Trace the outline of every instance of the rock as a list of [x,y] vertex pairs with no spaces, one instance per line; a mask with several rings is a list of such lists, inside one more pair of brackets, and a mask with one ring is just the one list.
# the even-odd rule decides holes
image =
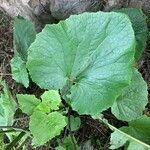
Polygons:
[[45,11],[47,10],[45,10],[48,5],[48,8],[50,3],[49,0],[39,0],[41,1],[37,0],[29,0],[28,5],[29,3],[29,5],[32,9],[35,14],[35,15],[39,16]]
[[118,9],[126,5],[126,1],[124,0],[106,0],[106,4],[104,8],[105,11],[110,11],[114,9]]
[[56,21],[55,20],[52,16],[50,10],[50,0],[29,0],[28,5],[29,3],[29,5],[32,9],[35,15],[36,15],[40,22],[42,22],[44,24],[48,23],[52,23]]
[[75,14],[79,14],[83,12],[94,12],[98,11],[102,8],[104,0],[0,0],[0,8],[1,8],[7,12],[11,17],[18,16],[18,15],[23,16],[23,17],[33,21],[36,25],[37,24],[43,23],[41,24],[49,23],[53,23],[57,21],[58,20],[60,20],[68,18],[70,15]]
[[32,21],[36,24],[34,25],[40,26],[40,24],[38,20],[32,10],[29,6],[28,4],[29,0],[0,0],[0,9],[6,12],[7,12],[8,15],[12,17],[19,16],[17,15],[23,16],[23,17]]
[[95,12],[100,10],[103,4],[103,0],[50,0],[50,7],[51,15],[55,18],[60,20],[68,18],[70,15],[75,14],[79,14],[83,12]]
[[40,1],[34,0],[29,0],[28,4],[32,9],[34,13],[40,20],[44,20],[44,19],[50,22],[54,22],[54,19],[59,20],[65,19],[69,17],[72,14],[78,14],[87,11],[91,11],[96,12],[94,11],[99,11],[102,6],[102,4],[103,0],[38,0]]

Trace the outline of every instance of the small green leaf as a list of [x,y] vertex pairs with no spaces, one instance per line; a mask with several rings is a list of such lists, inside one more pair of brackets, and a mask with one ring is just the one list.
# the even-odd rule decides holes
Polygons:
[[14,120],[14,115],[17,108],[17,105],[10,92],[5,82],[3,80],[1,83],[0,81],[0,85],[4,86],[3,87],[3,93],[1,93],[0,98],[0,126],[11,126],[13,124]]
[[64,150],[79,150],[79,145],[78,147],[77,142],[74,136],[73,135],[74,144],[71,137],[69,135],[68,137],[64,137],[66,138],[64,139],[62,144],[59,146],[63,146],[62,147],[66,149]]
[[49,102],[49,109],[54,110],[58,110],[59,108],[60,102],[61,104],[61,99],[59,94],[58,91],[52,90],[44,92],[44,94],[40,97],[42,98],[42,102]]
[[28,73],[26,67],[27,55],[28,51],[27,50],[31,44],[32,43],[33,43],[35,39],[36,33],[34,26],[31,22],[27,20],[22,18],[23,17],[17,17],[19,18],[15,18],[13,28],[14,26],[13,37],[14,53],[14,57],[11,61],[11,66],[13,79],[17,81],[17,82],[22,84],[26,87],[28,87],[29,83]]
[[115,11],[119,12],[124,13],[129,16],[130,20],[131,20],[132,24],[134,30],[137,43],[136,48],[136,50],[135,57],[137,61],[141,56],[146,47],[146,42],[148,38],[148,30],[147,23],[146,19],[147,19],[146,15],[143,13],[141,9],[135,8],[123,8]]
[[28,73],[26,67],[26,63],[17,55],[15,55],[13,59],[11,61],[11,66],[13,78],[16,82],[21,83],[27,88],[29,84]]
[[118,119],[126,121],[130,121],[138,118],[142,116],[146,105],[147,105],[148,101],[148,90],[146,82],[143,79],[141,74],[135,69],[133,75],[132,80],[130,85],[123,90],[123,92],[114,103],[112,107],[111,108],[112,112]]
[[85,13],[78,15],[73,15],[65,21],[61,21],[57,24],[46,25],[42,32],[37,35],[35,42],[30,45],[27,66],[32,79],[36,83],[42,88],[52,90],[60,89],[62,91],[66,91],[70,98],[69,100],[65,99],[66,101],[70,101],[72,108],[82,114],[86,114],[95,115],[112,106],[117,97],[121,94],[123,88],[127,86],[131,82],[135,50],[135,38],[131,23],[128,17],[121,13],[117,13],[113,12],[109,13],[103,12],[99,12],[95,13]]
[[115,128],[114,134],[113,132],[111,135],[111,145],[110,149],[117,149],[122,146],[125,146],[127,150],[137,150],[137,147],[140,150],[150,150],[150,118],[146,116],[144,116],[139,119],[129,122],[129,127],[123,127],[119,129]]
[[58,150],[66,150],[64,147],[60,146],[59,146],[54,149]]
[[46,113],[50,113],[51,112],[50,109],[51,106],[49,101],[42,101],[41,103],[37,105],[37,107],[33,110],[36,111],[40,111]]
[[70,116],[70,125],[71,131],[74,131],[78,130],[81,124],[81,121],[79,117]]
[[49,114],[48,115],[44,113],[39,111],[35,111],[31,116],[30,119],[29,128],[33,137],[33,145],[38,146],[45,144],[47,142],[56,136],[58,136],[67,124],[66,125],[65,116],[58,112],[53,112]]
[[38,99],[33,95],[21,94],[17,94],[17,97],[21,110],[25,113],[29,115],[31,115],[34,111],[35,108],[40,104],[40,100]]

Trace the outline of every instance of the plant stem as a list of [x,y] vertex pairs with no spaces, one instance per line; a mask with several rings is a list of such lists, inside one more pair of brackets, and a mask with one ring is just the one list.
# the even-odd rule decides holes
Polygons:
[[11,150],[17,143],[26,133],[25,132],[21,132],[9,145],[4,149],[7,150]]
[[2,133],[15,132],[17,131],[13,129],[11,130],[12,129],[8,130],[4,130],[0,131],[0,135]]
[[26,143],[28,141],[29,137],[27,137],[21,144],[17,149],[18,150],[22,150],[22,148]]
[[28,132],[24,130],[23,129],[11,126],[0,126],[0,130],[1,129],[11,128],[17,131],[24,132]]
[[74,150],[78,150],[77,146],[76,145],[76,141],[75,143],[74,137],[71,130],[70,121],[70,114],[71,110],[69,108],[68,115],[68,126],[70,131],[70,135],[72,142],[74,146]]
[[100,121],[107,125],[112,131],[116,131],[123,135],[131,140],[133,140],[133,141],[145,146],[146,147],[149,149],[150,149],[150,145],[147,144],[139,140],[124,132],[120,130],[114,126],[109,123],[106,119],[98,118],[96,118],[100,120],[98,121]]

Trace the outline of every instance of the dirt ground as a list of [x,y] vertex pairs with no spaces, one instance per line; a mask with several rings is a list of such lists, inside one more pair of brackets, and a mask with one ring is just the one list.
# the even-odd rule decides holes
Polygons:
[[[5,79],[10,89],[14,96],[17,93],[24,93],[24,92],[28,93],[32,93],[36,94],[41,90],[36,86],[31,84],[31,88],[25,89],[25,88],[18,84],[12,79],[10,65],[10,61],[13,55],[13,38],[12,31],[13,33],[12,24],[12,19],[3,12],[1,10],[0,15],[0,79]],[[100,149],[97,147],[101,147],[101,150],[107,150],[109,146],[109,142],[111,131],[104,125],[94,120],[88,116],[83,116],[82,119],[82,125],[80,129],[75,134],[77,138],[80,143],[83,143],[87,140],[91,139],[93,143],[95,149]],[[150,39],[147,43],[147,47],[141,59],[138,64],[139,69],[148,85],[148,89],[149,93],[150,93]],[[111,124],[117,126],[115,127],[120,127],[125,124],[127,123],[125,122],[121,122],[119,121],[111,114],[109,110],[104,112],[105,117],[109,120]],[[149,103],[145,111],[146,114],[150,115],[150,103]],[[48,150],[48,147],[41,147],[42,150]],[[29,150],[32,149],[30,145],[30,140],[29,143]],[[27,123],[27,122],[23,120],[25,124]],[[149,100],[150,102],[150,94],[149,95]],[[34,87],[34,90],[32,90],[32,87]],[[56,143],[52,143],[53,146]],[[148,22],[150,22],[149,19]]]

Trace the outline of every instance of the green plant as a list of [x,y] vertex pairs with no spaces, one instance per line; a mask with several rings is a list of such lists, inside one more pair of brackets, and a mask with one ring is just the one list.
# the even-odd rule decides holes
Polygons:
[[115,132],[111,134],[111,149],[116,149],[124,145],[125,145],[125,148],[131,150],[137,149],[137,148],[141,150],[149,150],[150,148],[150,118],[146,116],[142,116],[140,119],[134,120],[129,122],[129,126],[127,127],[122,127],[119,129],[113,128]]
[[17,98],[21,108],[23,112],[27,113],[30,116],[29,129],[30,130],[32,135],[33,135],[33,145],[35,146],[39,146],[44,144],[51,139],[60,134],[61,130],[67,125],[66,123],[65,116],[60,112],[58,112],[61,101],[60,97],[57,91],[50,90],[52,91],[46,91],[41,97],[42,101],[40,103],[40,100],[34,97],[36,96],[32,95],[23,95],[21,94],[17,95]]
[[14,57],[11,61],[12,75],[14,80],[15,80],[19,83],[23,84],[26,88],[27,87],[29,86],[29,82],[28,73],[26,68],[27,54],[27,50],[31,44],[35,40],[36,32],[33,24],[30,22],[26,20],[21,17],[17,17],[19,18],[15,18],[14,22],[13,39],[14,53]]
[[[102,121],[115,131],[112,135],[111,142],[112,146],[109,148],[114,149],[124,145],[129,149],[134,149],[136,142],[140,140],[146,145],[150,143],[138,137],[136,130],[139,126],[140,118],[142,117],[143,124],[146,129],[142,128],[138,128],[139,133],[145,133],[150,118],[143,116],[143,112],[148,101],[147,97],[148,93],[146,84],[136,67],[136,63],[143,53],[146,43],[148,30],[146,24],[146,18],[140,9],[121,9],[116,12],[104,13],[105,12],[89,13],[85,13],[78,15],[74,15],[65,21],[61,21],[57,24],[46,25],[42,31],[35,36],[36,32],[32,24],[26,20],[17,18],[15,21],[14,28],[14,36],[15,54],[12,63],[12,73],[17,82],[22,83],[26,88],[29,84],[28,71],[31,78],[42,89],[48,90],[38,99],[33,95],[21,94],[17,94],[17,99],[19,104],[19,108],[30,117],[29,128],[29,136],[33,137],[32,144],[36,147],[42,145],[55,138],[65,129],[69,130],[69,135],[64,141],[60,143],[57,149],[67,149],[66,142],[73,149],[78,149],[77,143],[72,133],[80,127],[80,121],[79,117],[71,116],[69,112],[71,108],[80,115],[89,115],[97,117],[106,109],[111,108],[112,112],[118,119],[129,122],[129,127],[124,127],[118,130],[102,119]],[[21,33],[23,26],[26,26],[26,32]],[[147,139],[150,133],[143,137]],[[64,100],[66,105],[61,102]],[[140,144],[142,150],[143,146]],[[121,143],[119,143],[121,138]]]

